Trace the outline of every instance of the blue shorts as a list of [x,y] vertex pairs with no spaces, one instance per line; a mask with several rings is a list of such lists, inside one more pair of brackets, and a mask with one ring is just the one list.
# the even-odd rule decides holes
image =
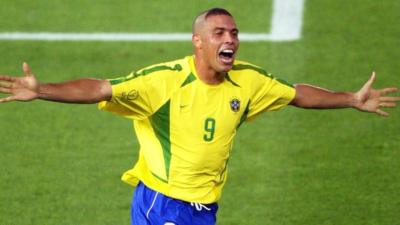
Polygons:
[[186,202],[168,197],[160,193],[150,189],[140,182],[136,188],[132,202],[131,213],[132,225],[215,225],[216,221],[216,215],[218,208],[217,203],[209,204],[203,204]]

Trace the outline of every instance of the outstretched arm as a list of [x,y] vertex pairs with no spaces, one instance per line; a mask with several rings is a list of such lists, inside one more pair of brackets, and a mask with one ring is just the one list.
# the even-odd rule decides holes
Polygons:
[[359,91],[355,93],[349,92],[335,92],[305,84],[299,84],[295,85],[296,91],[296,95],[291,104],[292,105],[303,108],[327,109],[336,108],[348,108],[350,107],[355,108],[361,111],[375,113],[382,116],[388,116],[389,114],[381,109],[385,107],[395,107],[397,101],[400,101],[400,97],[395,97],[387,96],[387,94],[397,92],[397,88],[393,87],[385,88],[377,90],[372,88],[372,85],[376,77],[375,72],[373,72],[370,79],[367,81]]
[[23,71],[26,76],[16,77],[0,75],[0,93],[10,94],[8,96],[0,99],[0,103],[14,101],[29,101],[37,99],[68,103],[96,103],[102,101],[111,99],[112,92],[110,83],[105,80],[86,78],[64,82],[51,84],[52,83],[44,84],[39,83],[36,77],[32,73],[27,63],[23,63]]

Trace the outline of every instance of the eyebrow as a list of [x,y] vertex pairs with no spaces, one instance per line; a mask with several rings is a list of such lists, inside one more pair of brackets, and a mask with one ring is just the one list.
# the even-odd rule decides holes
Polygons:
[[228,30],[232,32],[236,32],[239,33],[239,29],[235,28],[231,29],[228,29],[224,27],[217,27],[213,29],[214,31],[217,30]]

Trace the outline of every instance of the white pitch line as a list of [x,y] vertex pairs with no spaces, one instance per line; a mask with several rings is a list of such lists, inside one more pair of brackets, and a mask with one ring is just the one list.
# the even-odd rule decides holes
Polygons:
[[305,5],[305,0],[273,0],[273,13],[271,27],[271,32],[270,39],[278,41],[288,41],[299,40],[301,37],[304,3]]
[[0,39],[7,40],[17,40],[56,41],[108,41],[106,42],[115,41],[115,42],[122,41],[185,41],[190,40],[192,34],[186,33],[59,33],[41,32],[37,33],[17,32],[6,32],[4,33],[0,33]]
[[[37,33],[17,32],[7,32],[3,33],[0,33],[0,40],[20,40],[43,41],[103,41],[110,42],[133,41],[150,41],[148,42],[157,41],[186,41],[191,40],[191,35],[193,34],[187,33],[59,33],[41,32]],[[240,41],[263,41],[276,39],[276,37],[272,37],[270,34],[258,33],[240,33]]]
[[[63,33],[41,32],[2,32],[0,35],[0,40],[17,40],[40,41],[105,41],[110,42],[133,41],[187,41],[191,40],[191,33]],[[305,0],[273,0],[273,12],[270,33],[240,33],[239,37],[241,41],[253,42],[258,41],[293,41],[301,39],[302,22],[304,3]]]

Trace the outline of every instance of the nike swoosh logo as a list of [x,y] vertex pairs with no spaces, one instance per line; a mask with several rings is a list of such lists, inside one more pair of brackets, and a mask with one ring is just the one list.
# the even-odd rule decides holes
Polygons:
[[181,110],[182,109],[190,105],[180,105]]

